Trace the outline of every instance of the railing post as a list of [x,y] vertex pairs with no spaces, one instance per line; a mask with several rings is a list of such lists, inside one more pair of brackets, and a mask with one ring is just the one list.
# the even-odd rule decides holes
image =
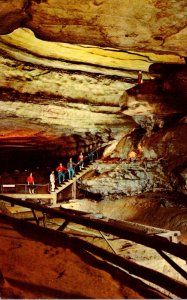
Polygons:
[[76,199],[76,180],[75,180],[72,185],[72,199]]

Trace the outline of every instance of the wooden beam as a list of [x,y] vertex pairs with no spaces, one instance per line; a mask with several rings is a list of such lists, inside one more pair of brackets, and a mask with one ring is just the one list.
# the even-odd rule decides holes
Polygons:
[[63,224],[59,226],[58,231],[62,231],[66,228],[69,223],[69,221],[65,220]]
[[111,244],[107,239],[103,232],[101,231],[99,231],[102,237],[106,242],[110,248],[113,252],[113,253],[117,254],[117,253],[114,249]]
[[186,261],[187,259],[187,246],[183,244],[176,244],[169,241],[161,238],[157,236],[150,236],[144,233],[132,228],[128,228],[123,225],[123,222],[118,223],[116,220],[111,220],[108,222],[105,220],[91,219],[86,216],[82,216],[70,213],[69,211],[61,210],[53,208],[46,207],[39,204],[12,198],[1,195],[0,200],[6,201],[15,204],[37,210],[49,214],[54,217],[65,219],[72,222],[84,225],[91,228],[104,232],[112,234],[115,236],[141,244],[151,248],[165,251],[183,259]]
[[32,212],[35,220],[37,224],[38,226],[39,224],[39,219],[37,217],[34,209],[32,209]]
[[185,300],[187,293],[187,285],[181,282],[171,278],[157,271],[140,265],[130,260],[124,258],[99,247],[95,245],[91,244],[84,240],[73,237],[68,237],[65,233],[51,229],[38,226],[32,223],[26,222],[22,220],[14,218],[10,216],[6,216],[0,213],[0,218],[10,222],[15,225],[19,226],[20,230],[24,230],[24,231],[28,229],[28,235],[31,230],[34,232],[38,232],[43,237],[47,237],[51,236],[55,238],[59,241],[59,245],[61,245],[60,237],[64,240],[70,241],[76,245],[76,249],[81,249],[81,254],[83,250],[84,251],[94,254],[94,256],[98,256],[102,258],[104,262],[109,262],[116,266],[117,266],[140,278],[151,282],[177,296]]
[[76,199],[76,181],[74,181],[72,185],[72,199]]

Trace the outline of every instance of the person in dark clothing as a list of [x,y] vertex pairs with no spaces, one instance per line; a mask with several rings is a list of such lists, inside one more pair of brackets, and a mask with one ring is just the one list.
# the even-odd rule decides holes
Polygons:
[[88,156],[89,162],[92,163],[94,159],[94,153],[92,145],[89,146]]

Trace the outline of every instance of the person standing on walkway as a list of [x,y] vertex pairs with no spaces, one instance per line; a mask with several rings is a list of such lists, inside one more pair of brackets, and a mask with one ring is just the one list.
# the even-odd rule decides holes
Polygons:
[[89,146],[88,154],[89,162],[92,163],[94,159],[94,153],[92,145]]
[[78,157],[78,163],[80,171],[84,168],[84,157],[82,152],[81,151]]
[[138,73],[138,77],[137,82],[138,84],[142,84],[143,82],[143,80],[142,71],[139,71]]
[[53,169],[50,175],[50,178],[51,192],[55,192],[55,174]]
[[75,164],[72,159],[73,158],[70,158],[68,164],[67,165],[68,171],[69,179],[73,179],[72,178],[75,174],[75,169],[74,168]]
[[29,190],[30,195],[32,192],[34,195],[34,178],[32,174],[32,171],[29,176],[27,178],[27,182]]
[[56,170],[58,173],[58,177],[59,185],[63,183],[62,182],[66,181],[65,180],[65,176],[64,171],[67,171],[67,168],[64,167],[62,163],[60,163],[58,167],[57,166]]

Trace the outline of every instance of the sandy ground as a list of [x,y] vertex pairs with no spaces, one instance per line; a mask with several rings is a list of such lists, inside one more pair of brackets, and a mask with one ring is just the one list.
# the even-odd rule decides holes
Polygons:
[[[34,230],[29,230],[23,226],[13,224],[1,217],[0,220],[0,244],[2,245],[0,251],[0,294],[1,298],[44,299],[62,299],[101,298],[105,299],[144,298],[163,298],[163,295],[156,294],[149,288],[138,280],[109,265],[105,262],[77,247],[75,242],[73,244],[70,238],[60,238],[47,233],[41,232],[36,225]],[[85,199],[69,202],[69,204],[64,204],[64,207],[99,213],[111,218],[121,220],[131,220],[160,227],[181,230],[182,235],[181,238],[185,243],[187,235],[187,209],[184,203],[173,202],[173,197],[156,195],[142,195],[138,197],[132,197],[118,200],[108,199],[98,202]],[[152,250],[147,251],[141,246],[136,246],[128,242],[130,247],[124,246],[124,241],[116,240],[113,245],[117,253],[134,261],[158,270],[158,263],[160,272],[167,273],[175,277],[175,272]],[[108,245],[99,237],[92,237],[89,239],[97,245],[107,249]],[[177,260],[177,263],[182,265],[186,262]],[[75,233],[79,238],[81,234]]]
[[[155,295],[146,291],[146,287],[140,282],[107,265],[107,264],[79,249],[67,239],[61,239],[36,231],[34,232],[18,226],[13,226],[4,220],[0,219],[0,242],[2,246],[0,252],[0,264],[2,273],[0,283],[0,290],[1,298],[31,299],[38,298],[44,299],[48,298],[55,299],[62,299],[67,298],[71,299],[94,298],[112,299],[135,298],[151,298],[155,298]],[[160,298],[158,293],[157,298]]]

